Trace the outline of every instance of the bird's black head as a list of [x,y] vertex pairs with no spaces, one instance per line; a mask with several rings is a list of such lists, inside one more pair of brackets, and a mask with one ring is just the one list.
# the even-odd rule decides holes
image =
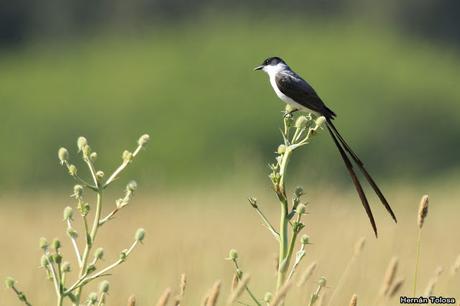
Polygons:
[[285,61],[279,57],[275,57],[270,57],[264,60],[261,65],[255,68],[254,70],[260,70],[264,68],[266,66],[275,66],[281,63],[285,65],[286,65]]

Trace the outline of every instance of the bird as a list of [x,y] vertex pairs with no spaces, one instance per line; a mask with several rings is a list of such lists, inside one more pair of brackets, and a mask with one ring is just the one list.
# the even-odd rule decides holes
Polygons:
[[374,233],[377,238],[378,234],[375,220],[367,198],[360,181],[357,176],[351,159],[362,173],[371,187],[377,195],[383,205],[391,216],[395,223],[397,223],[397,218],[388,202],[378,186],[366,169],[363,162],[347,143],[333,123],[333,121],[336,117],[336,113],[327,106],[310,84],[290,68],[284,60],[276,56],[265,59],[262,64],[254,68],[254,71],[261,70],[268,74],[270,83],[278,97],[294,109],[290,112],[299,111],[309,112],[319,116],[323,116],[326,120],[326,126],[333,141],[336,146],[352,180],[372,227]]

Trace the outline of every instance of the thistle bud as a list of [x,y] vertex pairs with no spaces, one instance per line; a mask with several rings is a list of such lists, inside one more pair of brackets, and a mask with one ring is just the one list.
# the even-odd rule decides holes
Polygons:
[[142,228],[140,228],[136,231],[135,236],[135,240],[141,243],[142,243],[145,237],[145,230]]
[[5,280],[5,284],[6,288],[10,289],[14,287],[16,282],[14,278],[10,277],[7,277]]
[[321,287],[325,287],[327,283],[326,278],[324,277],[320,277],[320,279],[318,281],[318,285]]
[[54,254],[52,257],[54,262],[57,264],[61,264],[62,260],[62,255],[58,254]]
[[122,157],[123,161],[127,163],[132,161],[133,159],[133,153],[132,153],[129,151],[125,150],[122,154]]
[[39,241],[39,247],[44,251],[48,250],[49,244],[46,238],[42,237],[41,237]]
[[52,248],[57,251],[61,248],[61,244],[60,239],[59,241],[56,237],[52,242]]
[[71,164],[68,168],[68,171],[71,176],[76,176],[77,174],[77,167],[75,165]]
[[266,292],[264,296],[264,302],[268,303],[267,304],[271,302],[273,297],[273,294],[270,292]]
[[67,162],[69,157],[69,153],[67,149],[63,147],[61,147],[58,151],[58,157],[60,161],[61,165],[62,165],[66,162]]
[[48,257],[46,255],[42,255],[41,259],[40,260],[40,267],[45,268],[47,267],[49,263],[48,261]]
[[128,183],[126,188],[128,192],[132,192],[136,191],[138,186],[137,187],[137,182],[133,180]]
[[310,243],[309,241],[310,237],[308,235],[304,234],[301,238],[301,243],[304,245],[306,245]]
[[61,267],[61,271],[64,273],[72,272],[71,271],[71,267],[70,263],[66,261],[67,262],[63,262]]
[[282,144],[278,146],[277,153],[281,155],[285,153],[286,151],[286,146]]
[[297,205],[296,212],[300,215],[302,215],[306,213],[306,205],[301,203]]
[[88,145],[87,139],[85,137],[81,136],[77,139],[77,145],[79,153],[81,151],[82,151],[84,147]]
[[84,145],[82,148],[82,150],[83,156],[89,158],[89,157],[91,153],[91,147],[88,145]]
[[150,138],[151,137],[147,134],[145,134],[141,136],[138,140],[138,145],[143,147],[144,146],[149,142]]
[[76,197],[74,198],[79,199],[82,197],[84,188],[83,187],[83,186],[78,184],[74,186],[73,191],[72,197]]
[[70,238],[74,239],[78,238],[78,233],[75,229],[71,228],[68,228],[67,230],[67,234],[68,234]]
[[97,171],[96,174],[96,179],[99,180],[99,181],[103,179],[104,175],[105,175],[103,171]]
[[92,152],[89,157],[90,159],[93,163],[96,162],[98,156],[96,152]]
[[104,254],[104,250],[103,248],[100,248],[96,249],[94,253],[94,257],[98,260],[104,259],[103,258]]
[[97,303],[98,299],[97,293],[93,292],[88,295],[88,299],[89,305],[95,305]]
[[294,192],[294,193],[296,197],[302,197],[300,196],[304,195],[304,190],[301,186],[297,186]]
[[237,260],[238,258],[238,254],[237,250],[233,249],[232,248],[229,252],[229,254],[228,259],[231,260]]
[[295,127],[299,129],[305,128],[307,125],[309,120],[308,119],[306,116],[299,116],[296,121],[295,123]]
[[68,206],[64,209],[63,213],[63,217],[64,221],[72,220],[73,218],[73,208],[69,206]]
[[326,121],[326,118],[324,116],[320,116],[322,117],[317,118],[315,122],[317,128],[322,126]]
[[110,288],[110,286],[109,281],[105,280],[101,282],[99,286],[99,291],[102,293],[108,293],[108,292]]

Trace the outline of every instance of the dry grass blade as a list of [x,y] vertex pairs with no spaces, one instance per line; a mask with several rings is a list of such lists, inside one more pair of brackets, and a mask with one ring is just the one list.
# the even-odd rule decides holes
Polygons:
[[167,288],[163,293],[158,300],[156,304],[156,306],[166,306],[167,302],[168,303],[171,293],[171,289],[169,288]]
[[270,304],[270,306],[276,306],[281,305],[285,298],[290,288],[291,288],[292,282],[286,282],[280,289],[275,296]]
[[350,301],[349,306],[357,306],[357,295],[355,294],[354,293]]
[[232,287],[232,291],[236,290],[238,286],[239,281],[238,276],[235,272],[233,275],[231,289]]
[[324,293],[320,295],[317,303],[317,306],[321,306],[325,305],[326,296],[326,292],[324,292]]
[[297,284],[298,287],[300,287],[304,285],[312,275],[314,272],[317,266],[317,264],[316,262],[312,262],[306,269],[302,275],[298,283]]
[[131,306],[135,306],[136,304],[136,299],[134,295],[130,296],[128,300],[128,304],[126,305]]
[[436,278],[431,278],[424,292],[424,295],[422,296],[428,297],[432,295],[434,291],[435,286],[438,281],[438,279]]
[[355,244],[354,249],[354,255],[355,257],[359,255],[362,251],[365,245],[366,239],[365,237],[361,237]]
[[404,278],[400,278],[395,281],[393,286],[389,292],[388,297],[391,298],[395,296],[401,289],[404,283],[405,279]]
[[384,281],[383,282],[380,293],[383,296],[387,296],[388,293],[393,284],[397,271],[399,261],[397,257],[393,257],[390,262],[385,273]]
[[184,272],[181,276],[180,280],[179,289],[179,293],[180,294],[176,295],[174,303],[175,306],[180,306],[180,304],[184,295],[187,281],[185,273]]
[[426,219],[428,212],[429,203],[429,199],[428,195],[424,195],[421,199],[419,208],[417,221],[418,227],[421,229],[423,227],[425,219]]
[[217,301],[220,293],[221,283],[221,281],[216,281],[218,282],[215,282],[211,290],[205,305],[208,306],[215,306],[217,305]]
[[227,301],[227,305],[230,305],[234,303],[241,295],[245,289],[248,284],[250,279],[250,275],[246,274],[245,274],[241,280],[238,285],[232,292],[228,298]]
[[458,255],[453,265],[452,266],[451,270],[451,274],[454,275],[460,270],[460,255]]

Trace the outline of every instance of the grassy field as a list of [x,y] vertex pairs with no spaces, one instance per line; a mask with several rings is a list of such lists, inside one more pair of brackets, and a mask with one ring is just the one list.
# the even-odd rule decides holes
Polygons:
[[[123,266],[116,269],[110,279],[112,288],[108,304],[122,305],[129,295],[135,294],[140,305],[152,305],[167,286],[177,291],[179,275],[185,271],[188,278],[185,305],[198,305],[207,290],[217,278],[223,281],[224,297],[229,290],[233,271],[231,263],[224,260],[230,248],[236,248],[239,252],[243,269],[252,275],[251,285],[258,296],[262,297],[265,291],[274,289],[275,275],[273,263],[276,251],[276,243],[246,201],[245,188],[215,188],[211,190],[177,190],[171,193],[140,196],[110,224],[102,229],[98,242],[106,247],[107,260],[103,264],[109,264],[130,241],[137,227],[144,226],[147,232],[145,244],[134,253]],[[353,292],[359,295],[359,305],[374,305],[388,263],[393,256],[401,258],[397,277],[405,277],[405,282],[401,294],[412,295],[416,236],[416,217],[421,191],[405,187],[392,187],[388,193],[399,217],[399,223],[395,226],[381,208],[375,209],[380,232],[379,240],[374,238],[367,220],[355,194],[340,190],[331,190],[330,185],[310,189],[308,198],[311,202],[306,220],[306,231],[311,237],[312,245],[308,246],[306,260],[302,263],[301,270],[313,261],[318,261],[318,268],[313,278],[303,288],[293,288],[286,305],[304,305],[320,275],[327,278],[326,302],[336,288],[339,279],[352,255],[355,242],[364,235],[367,239],[365,248],[353,265],[343,287],[337,292],[332,305],[346,305]],[[12,275],[19,281],[18,286],[27,292],[34,305],[54,305],[51,283],[43,281],[45,272],[38,268],[40,255],[38,239],[41,235],[50,238],[57,236],[64,241],[64,253],[69,254],[69,242],[64,235],[61,209],[72,203],[70,199],[62,201],[55,199],[67,199],[67,193],[59,192],[52,194],[38,194],[34,196],[3,196],[0,200],[0,245],[2,249],[0,257],[1,276]],[[437,267],[445,268],[435,289],[435,294],[459,297],[460,275],[450,275],[450,268],[460,251],[457,237],[459,208],[455,203],[460,194],[445,194],[451,186],[432,187],[430,212],[423,231],[418,292],[422,293]],[[259,196],[259,201],[272,220],[277,214],[278,204],[271,198],[268,188],[259,188],[251,193]],[[0,297],[1,305],[19,305],[10,291],[3,291]],[[399,299],[395,299],[379,305],[399,305]]]

